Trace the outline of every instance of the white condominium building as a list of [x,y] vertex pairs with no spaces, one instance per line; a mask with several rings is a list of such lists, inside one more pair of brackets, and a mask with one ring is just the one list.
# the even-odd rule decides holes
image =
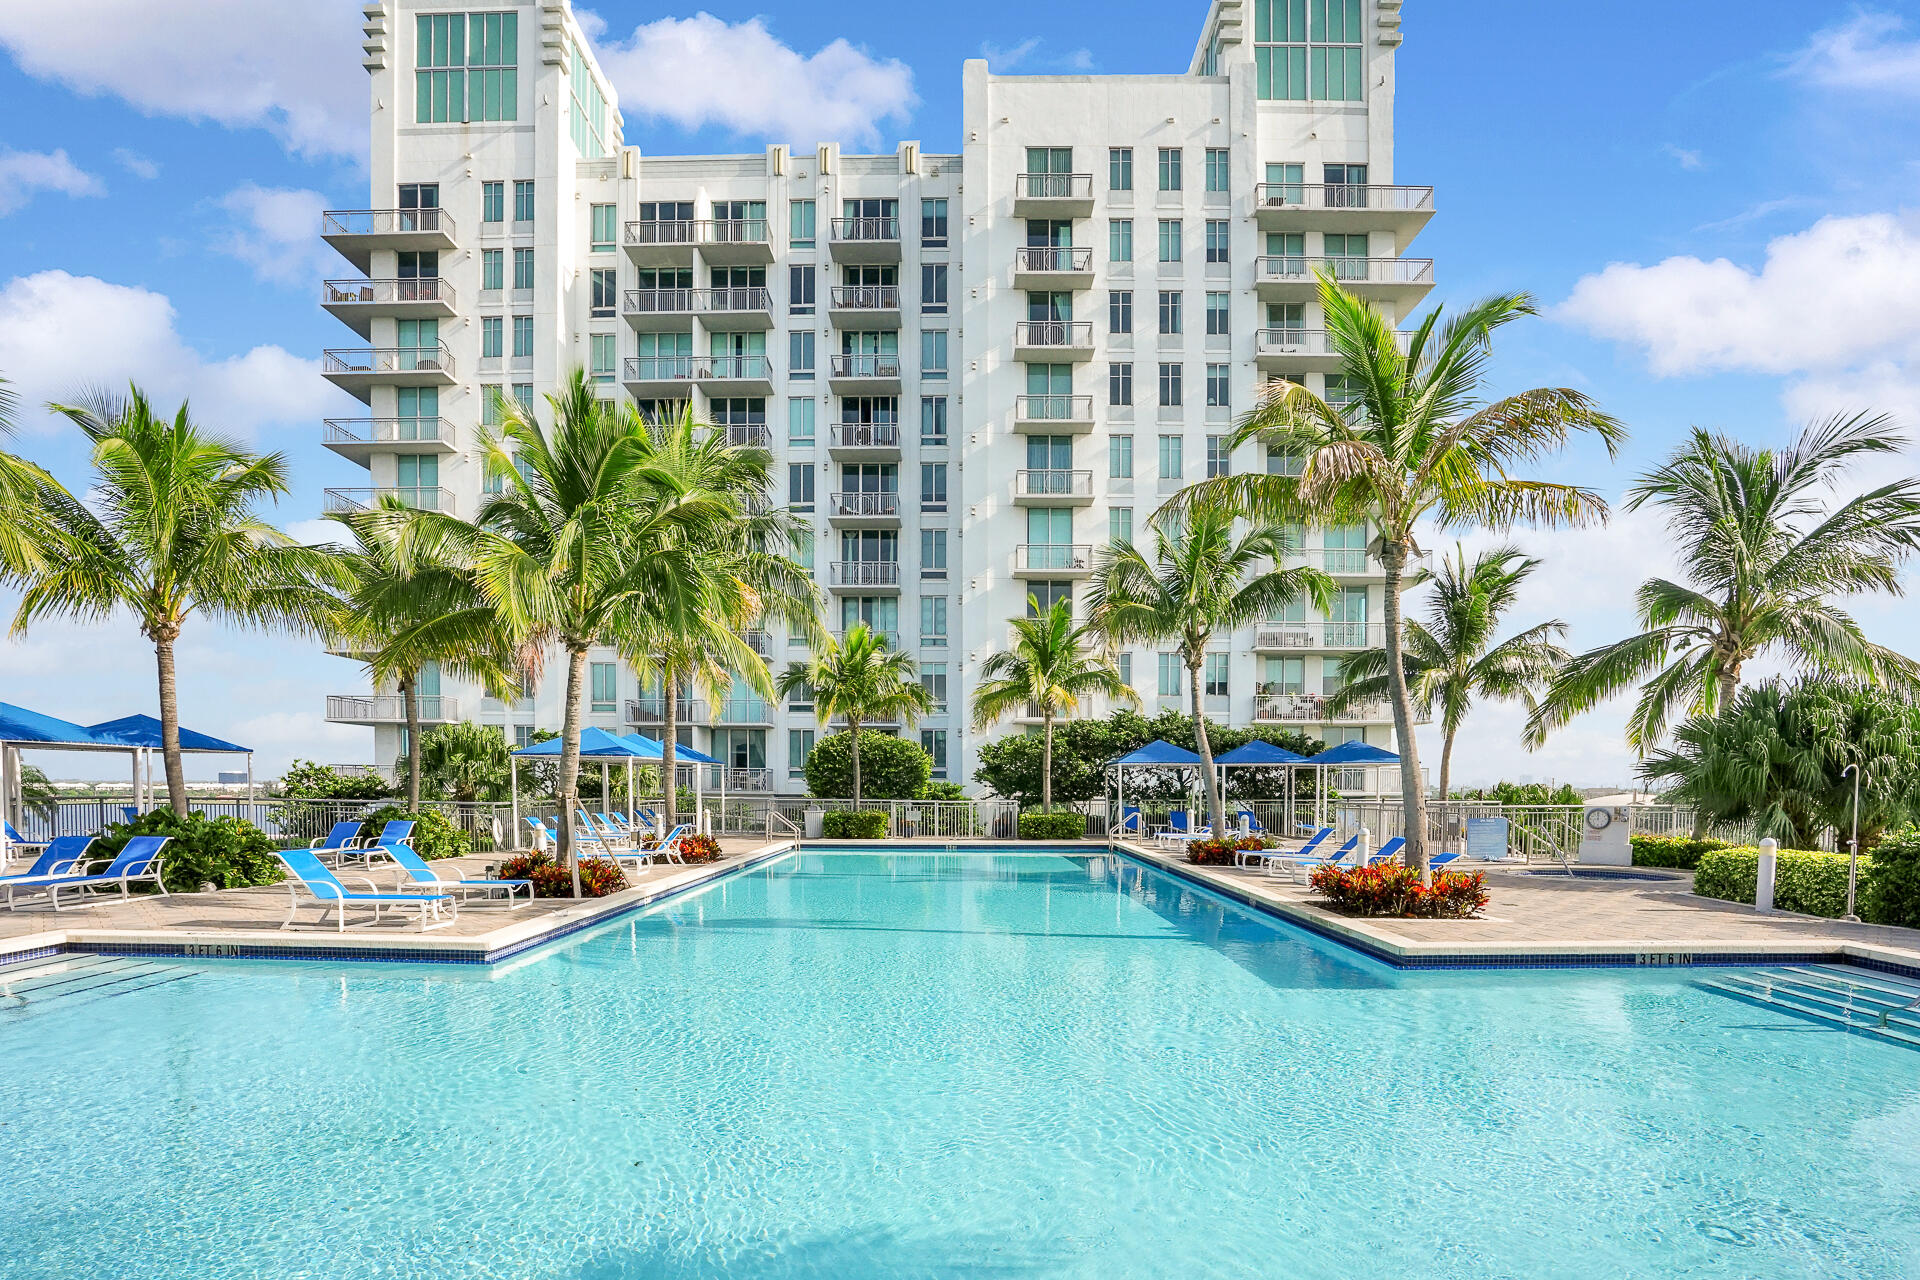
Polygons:
[[[1080,601],[1099,545],[1143,533],[1154,510],[1181,485],[1222,472],[1287,466],[1288,459],[1224,447],[1234,420],[1277,377],[1341,398],[1315,296],[1323,268],[1402,318],[1432,289],[1432,262],[1405,253],[1433,210],[1431,188],[1395,185],[1392,115],[1400,0],[1214,0],[1188,69],[1165,75],[1000,76],[966,61],[960,153],[844,154],[834,142],[726,156],[649,156],[627,139],[615,96],[565,0],[453,12],[427,0],[388,0],[365,8],[373,135],[371,209],[326,213],[323,234],[356,273],[324,284],[323,302],[359,344],[325,353],[325,374],[361,406],[324,426],[328,447],[368,471],[359,485],[326,490],[330,510],[386,494],[471,517],[486,487],[474,450],[495,388],[536,407],[577,366],[609,397],[656,409],[686,401],[735,438],[773,451],[782,502],[814,521],[813,565],[836,631],[863,620],[914,654],[937,709],[914,728],[941,776],[970,784],[981,743],[966,715],[978,671],[1032,599]],[[1390,712],[1382,704],[1334,721],[1323,708],[1347,654],[1382,644],[1381,574],[1363,526],[1300,529],[1296,554],[1340,583],[1330,614],[1302,606],[1221,640],[1204,673],[1209,717],[1393,746]],[[800,765],[822,727],[809,707],[772,705],[739,685],[719,697],[687,696],[682,738],[728,763],[730,789],[805,790]],[[563,679],[556,675],[509,704],[429,670],[421,679],[424,721],[490,723],[516,741],[562,722]],[[610,649],[592,658],[589,721],[613,731],[658,731],[662,703]],[[371,726],[382,767],[401,753],[401,698],[387,690],[328,698],[328,719]],[[1185,706],[1185,679],[1172,655],[1137,646],[1120,660],[1147,713]],[[777,671],[805,647],[772,630],[749,637]]]

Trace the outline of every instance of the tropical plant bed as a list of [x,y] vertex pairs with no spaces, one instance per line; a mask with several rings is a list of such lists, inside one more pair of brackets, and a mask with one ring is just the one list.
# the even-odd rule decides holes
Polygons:
[[682,838],[679,844],[679,854],[686,863],[705,863],[718,860],[722,855],[720,843],[710,835],[697,833]]
[[[547,852],[532,852],[514,856],[498,864],[494,879],[525,879],[533,881],[534,896],[541,898],[564,898],[573,896],[572,873]],[[588,898],[604,897],[625,889],[629,886],[623,871],[615,861],[602,858],[581,858],[579,864],[582,896]]]
[[1432,887],[1422,886],[1419,875],[1401,863],[1386,863],[1360,868],[1319,867],[1313,871],[1309,883],[1314,892],[1327,899],[1332,910],[1353,916],[1440,919],[1466,919],[1479,915],[1489,900],[1483,873],[1434,873]]
[[1233,839],[1199,840],[1189,842],[1186,849],[1187,859],[1191,864],[1206,866],[1235,866],[1239,851],[1267,849],[1274,845],[1261,837],[1249,835]]

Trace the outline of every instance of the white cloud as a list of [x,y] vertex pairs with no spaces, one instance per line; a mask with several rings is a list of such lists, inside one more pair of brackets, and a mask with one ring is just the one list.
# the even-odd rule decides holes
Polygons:
[[24,207],[39,191],[56,191],[75,197],[105,195],[105,187],[97,178],[74,165],[63,148],[49,153],[18,151],[0,148],[0,216]]
[[366,149],[369,96],[363,59],[360,5],[331,0],[197,0],[190,6],[139,0],[70,0],[65,4],[0,3],[0,40],[26,73],[90,95],[114,94],[143,112],[239,127],[268,127],[294,151],[306,155],[362,155]]
[[16,381],[28,430],[53,428],[55,418],[32,410],[48,400],[67,399],[94,387],[117,390],[134,381],[166,409],[190,398],[196,418],[210,428],[246,437],[271,424],[307,424],[317,421],[334,393],[319,376],[315,362],[298,358],[277,346],[263,345],[223,359],[207,360],[187,344],[175,327],[175,310],[166,295],[51,269],[9,281],[0,291],[0,368]]
[[1906,36],[1906,22],[1893,14],[1862,12],[1840,25],[1822,30],[1789,62],[1789,73],[1820,88],[1913,96],[1920,95],[1920,41]]
[[1704,163],[1702,154],[1699,150],[1685,149],[1671,143],[1663,145],[1662,152],[1674,161],[1682,170],[1693,171],[1701,170]]
[[991,70],[1002,74],[1010,72],[1026,61],[1043,44],[1039,37],[1031,37],[1009,48],[1005,48],[984,42],[980,46],[981,56],[987,60]]
[[984,41],[980,46],[980,55],[987,60],[992,70],[999,74],[1009,74],[1024,66],[1030,74],[1059,73],[1087,73],[1095,70],[1096,65],[1090,48],[1080,47],[1058,55],[1041,53],[1045,41],[1035,36],[1006,49]]
[[714,126],[733,133],[804,145],[835,140],[863,146],[879,146],[885,121],[904,122],[918,104],[909,67],[895,59],[878,59],[840,38],[807,56],[776,40],[760,17],[733,25],[704,11],[690,18],[665,18],[637,27],[626,41],[603,41],[597,48],[599,62],[618,91],[623,114],[664,119],[687,131]]
[[303,189],[264,188],[250,182],[233,189],[217,203],[233,220],[215,239],[218,249],[248,264],[260,279],[276,283],[298,285],[309,284],[331,266],[325,244],[316,233],[328,201],[319,192]]
[[143,154],[124,148],[115,148],[112,154],[116,162],[135,176],[145,180],[151,180],[157,178],[160,172],[159,164]]

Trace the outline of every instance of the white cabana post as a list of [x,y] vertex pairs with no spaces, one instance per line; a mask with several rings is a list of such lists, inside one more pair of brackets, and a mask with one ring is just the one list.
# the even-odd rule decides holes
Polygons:
[[510,754],[510,786],[511,814],[513,835],[511,847],[517,851],[520,847],[522,826],[518,796],[517,775],[517,759]]

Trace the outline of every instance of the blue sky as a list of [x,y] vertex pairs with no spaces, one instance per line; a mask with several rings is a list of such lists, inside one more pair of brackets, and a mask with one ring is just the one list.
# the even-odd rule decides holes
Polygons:
[[[1773,442],[1816,413],[1873,406],[1920,428],[1920,149],[1910,125],[1920,104],[1920,2],[1542,5],[1511,0],[1411,0],[1398,64],[1397,181],[1434,185],[1438,214],[1411,251],[1435,259],[1442,304],[1505,289],[1532,292],[1544,314],[1503,334],[1491,384],[1500,391],[1553,382],[1586,389],[1633,428],[1619,463],[1580,447],[1544,470],[1615,494],[1692,423]],[[359,5],[342,0],[73,0],[0,9],[0,363],[35,401],[134,376],[163,400],[191,396],[201,419],[289,454],[297,488],[276,515],[297,532],[312,532],[322,486],[357,483],[365,473],[319,447],[319,418],[349,404],[316,377],[313,358],[345,333],[314,304],[316,279],[345,271],[316,237],[318,210],[365,204],[366,82],[359,64]],[[671,9],[601,1],[598,45],[622,95],[628,141],[654,153],[728,150],[839,137],[851,147],[917,137],[929,151],[958,149],[961,59],[986,55],[1003,72],[1184,70],[1205,5],[1141,6],[1123,20],[1089,4],[865,7],[788,4]],[[370,736],[321,722],[322,694],[362,687],[359,672],[303,643],[192,627],[181,656],[186,722],[258,746],[269,772],[294,755],[365,760]],[[0,647],[0,697],[87,721],[154,707],[151,655],[125,621],[101,629],[48,626]],[[1581,648],[1627,634],[1632,587],[1669,567],[1658,522],[1641,516],[1595,533],[1514,536],[1546,561],[1514,624],[1564,617]],[[1619,706],[1596,712],[1530,756],[1516,745],[1517,712],[1493,706],[1471,720],[1455,768],[1465,782],[1529,775],[1600,785],[1630,778]],[[84,461],[70,433],[33,411],[16,447],[79,486]],[[1874,639],[1920,653],[1920,611],[1904,599],[1857,604]],[[745,85],[718,102],[700,88]]]

